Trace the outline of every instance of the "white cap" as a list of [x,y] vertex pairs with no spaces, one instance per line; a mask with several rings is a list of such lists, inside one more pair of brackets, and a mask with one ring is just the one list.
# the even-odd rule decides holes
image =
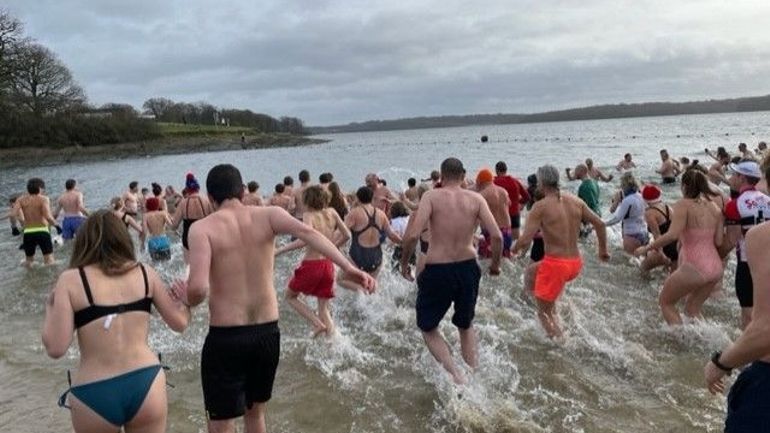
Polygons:
[[730,164],[730,169],[734,172],[745,176],[757,178],[761,178],[762,176],[758,163],[754,161],[746,161],[735,164]]

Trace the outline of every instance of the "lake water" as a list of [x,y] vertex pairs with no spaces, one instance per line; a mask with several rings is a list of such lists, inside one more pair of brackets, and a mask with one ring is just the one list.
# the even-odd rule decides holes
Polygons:
[[[733,293],[734,258],[725,272],[725,297],[707,301],[704,321],[672,329],[664,326],[656,302],[664,275],[658,272],[645,279],[622,252],[619,226],[609,231],[613,257],[609,264],[598,263],[591,240],[582,246],[586,265],[581,276],[568,287],[559,305],[568,341],[562,347],[547,340],[537,321],[532,303],[522,292],[524,262],[504,262],[503,276],[482,278],[475,325],[479,335],[481,366],[467,386],[457,389],[427,352],[414,319],[415,286],[388,271],[379,275],[379,293],[366,297],[337,289],[333,314],[341,335],[331,341],[312,340],[306,323],[281,302],[282,353],[273,398],[269,406],[268,427],[273,432],[711,432],[723,430],[725,398],[710,396],[703,386],[702,368],[710,353],[738,335],[739,307]],[[330,135],[328,143],[306,147],[179,155],[31,168],[12,168],[0,172],[0,196],[23,191],[27,177],[43,176],[52,195],[60,193],[66,178],[77,178],[89,209],[103,207],[132,180],[182,186],[187,171],[194,171],[204,184],[206,171],[217,163],[230,162],[241,169],[245,181],[258,180],[265,195],[285,176],[307,168],[315,181],[322,171],[330,171],[346,190],[355,190],[369,171],[377,172],[396,190],[403,188],[408,177],[425,177],[449,155],[461,158],[470,174],[504,159],[513,175],[524,178],[546,162],[564,168],[590,157],[608,173],[627,151],[633,154],[642,180],[655,180],[659,149],[666,147],[673,156],[706,159],[702,148],[723,145],[733,152],[741,140],[753,147],[770,131],[770,112],[471,127]],[[19,240],[4,225],[0,237],[0,324],[0,432],[69,430],[69,412],[56,406],[57,397],[67,387],[66,370],[77,365],[76,347],[57,362],[46,357],[40,339],[46,294],[69,257],[69,244],[56,250],[59,266],[28,271],[20,267]],[[172,333],[155,317],[149,343],[173,367],[167,379],[176,386],[169,390],[169,432],[205,431],[205,421],[199,375],[199,356],[207,328],[207,309],[197,308],[190,328],[182,335]],[[281,297],[300,253],[283,256],[276,263],[275,285]],[[181,247],[176,243],[172,261],[157,267],[168,280],[183,273]],[[440,327],[455,348],[457,334],[447,318]],[[601,184],[605,210],[617,184]],[[675,200],[679,195],[677,186],[664,188],[665,198]],[[490,142],[480,143],[479,136],[488,134]]]

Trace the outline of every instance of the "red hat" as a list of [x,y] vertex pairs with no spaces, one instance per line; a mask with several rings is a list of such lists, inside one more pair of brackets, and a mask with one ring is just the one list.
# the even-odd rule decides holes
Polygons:
[[642,192],[643,199],[646,201],[654,201],[659,199],[661,195],[661,189],[654,185],[648,184],[643,187]]

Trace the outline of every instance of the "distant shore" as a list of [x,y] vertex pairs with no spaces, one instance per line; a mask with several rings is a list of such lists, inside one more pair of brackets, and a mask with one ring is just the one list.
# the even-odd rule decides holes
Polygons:
[[304,146],[323,143],[329,140],[287,134],[260,134],[247,136],[242,144],[240,135],[234,135],[170,137],[134,142],[83,147],[77,146],[62,148],[18,148],[0,149],[0,167],[36,166],[57,165],[78,162],[85,162],[153,156],[222,151]]

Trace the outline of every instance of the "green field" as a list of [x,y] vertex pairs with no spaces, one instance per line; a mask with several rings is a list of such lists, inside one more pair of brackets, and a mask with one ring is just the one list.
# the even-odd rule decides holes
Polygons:
[[162,135],[166,137],[188,136],[211,135],[229,135],[245,133],[247,135],[252,135],[257,132],[252,128],[232,126],[206,125],[201,125],[174,123],[157,122],[159,128]]

